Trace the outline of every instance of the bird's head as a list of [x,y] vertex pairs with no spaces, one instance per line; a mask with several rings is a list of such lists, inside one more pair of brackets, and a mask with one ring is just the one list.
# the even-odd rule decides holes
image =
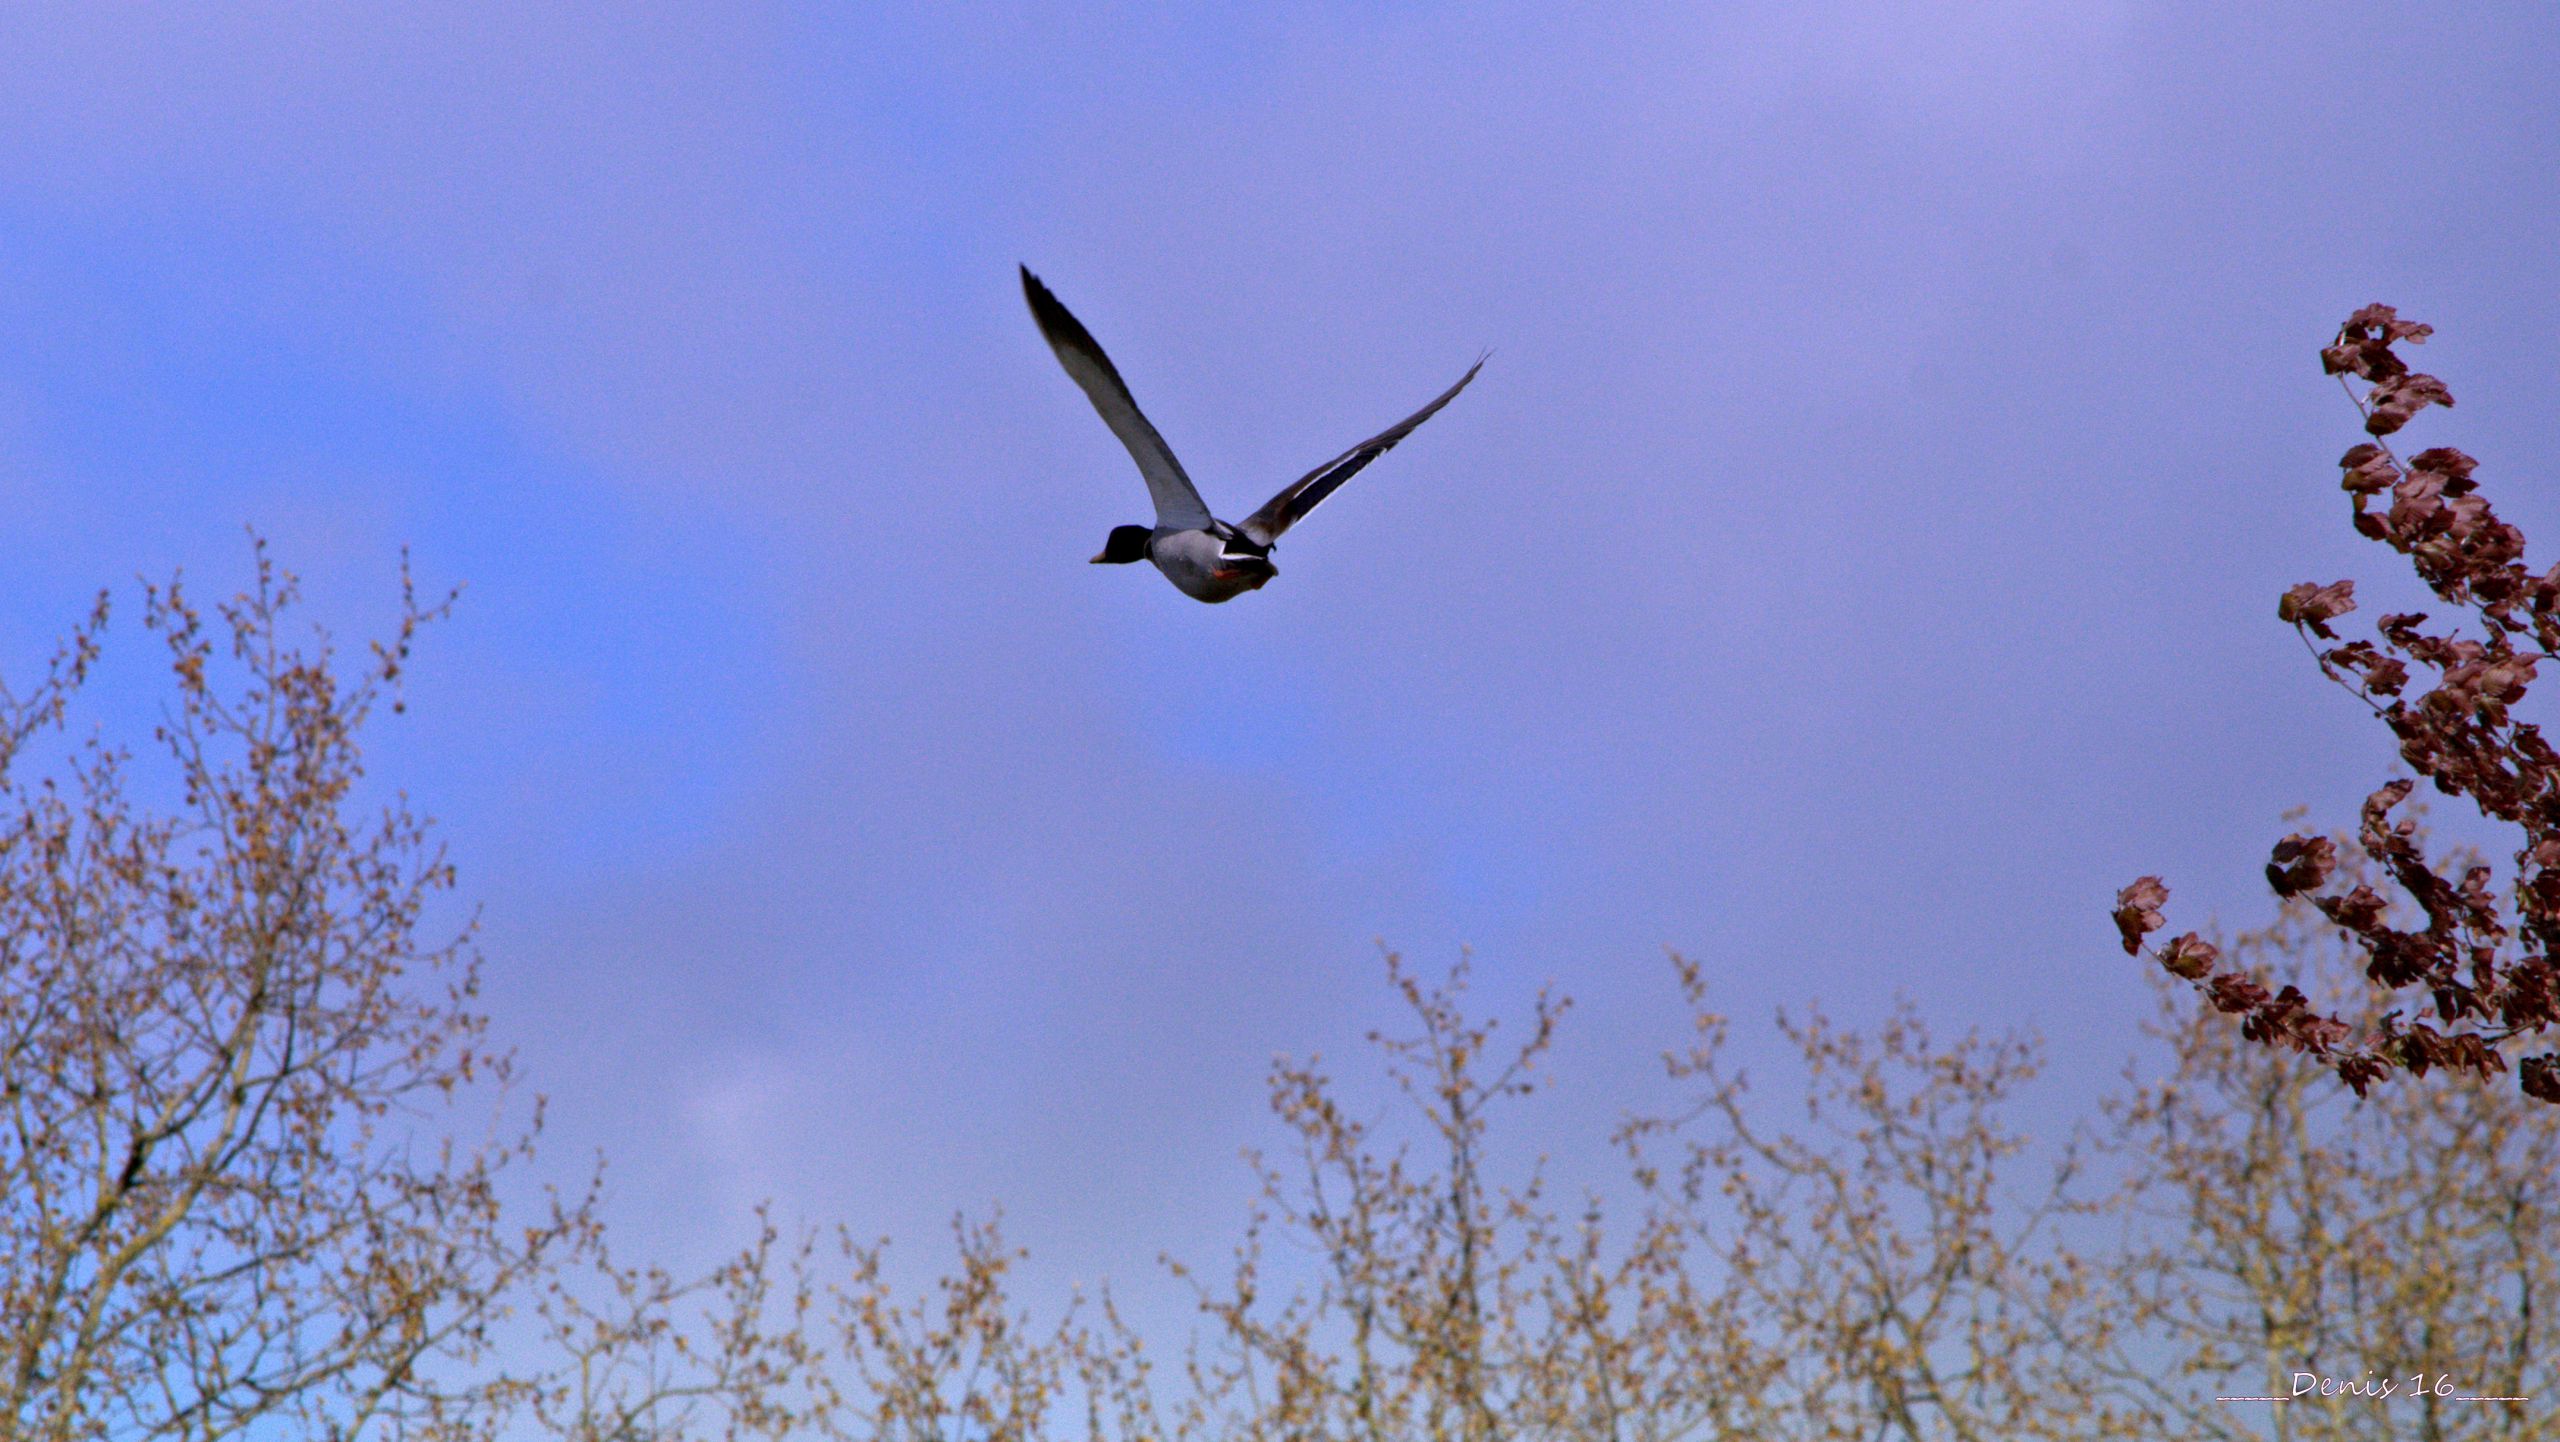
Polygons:
[[1114,528],[1110,533],[1103,550],[1090,560],[1096,564],[1121,564],[1132,563],[1146,558],[1153,531],[1147,526],[1131,524]]

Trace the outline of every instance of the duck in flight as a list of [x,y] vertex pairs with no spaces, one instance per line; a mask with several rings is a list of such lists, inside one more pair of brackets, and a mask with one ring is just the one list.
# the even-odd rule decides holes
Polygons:
[[1386,452],[1463,390],[1484,364],[1481,358],[1451,387],[1411,416],[1321,465],[1281,491],[1238,525],[1213,518],[1166,443],[1140,410],[1113,365],[1086,329],[1025,266],[1020,275],[1032,313],[1056,356],[1136,462],[1156,507],[1156,524],[1117,526],[1093,562],[1120,564],[1149,559],[1179,591],[1205,603],[1219,603],[1264,585],[1277,573],[1269,555],[1279,537],[1367,464]]

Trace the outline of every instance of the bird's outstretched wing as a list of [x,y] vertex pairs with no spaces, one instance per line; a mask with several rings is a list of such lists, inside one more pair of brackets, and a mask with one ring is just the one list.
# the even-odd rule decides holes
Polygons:
[[1461,392],[1480,370],[1485,358],[1481,358],[1453,386],[1403,421],[1323,464],[1272,498],[1238,527],[1252,540],[1265,548],[1366,465],[1387,451]]
[[1142,413],[1115,368],[1089,332],[1025,266],[1020,270],[1026,299],[1043,334],[1070,377],[1081,387],[1105,422],[1133,457],[1152,496],[1159,528],[1189,529],[1209,526],[1212,516],[1163,439]]

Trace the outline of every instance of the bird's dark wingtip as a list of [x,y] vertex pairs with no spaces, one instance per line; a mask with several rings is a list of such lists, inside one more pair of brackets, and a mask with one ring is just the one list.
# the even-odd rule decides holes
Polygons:
[[1071,339],[1088,346],[1092,344],[1080,325],[1038,277],[1022,264],[1020,270],[1026,300],[1045,333],[1054,340]]

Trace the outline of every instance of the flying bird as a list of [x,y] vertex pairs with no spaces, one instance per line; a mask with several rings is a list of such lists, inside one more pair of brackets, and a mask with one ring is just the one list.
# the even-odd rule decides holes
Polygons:
[[1281,491],[1238,525],[1213,518],[1165,441],[1139,409],[1124,381],[1087,330],[1025,266],[1020,273],[1032,314],[1061,363],[1134,459],[1152,497],[1157,519],[1152,527],[1134,524],[1115,527],[1094,564],[1123,564],[1149,559],[1179,591],[1204,603],[1220,603],[1266,584],[1277,572],[1269,556],[1279,537],[1371,461],[1386,452],[1463,390],[1484,364],[1482,357],[1454,385],[1406,419],[1324,463]]

